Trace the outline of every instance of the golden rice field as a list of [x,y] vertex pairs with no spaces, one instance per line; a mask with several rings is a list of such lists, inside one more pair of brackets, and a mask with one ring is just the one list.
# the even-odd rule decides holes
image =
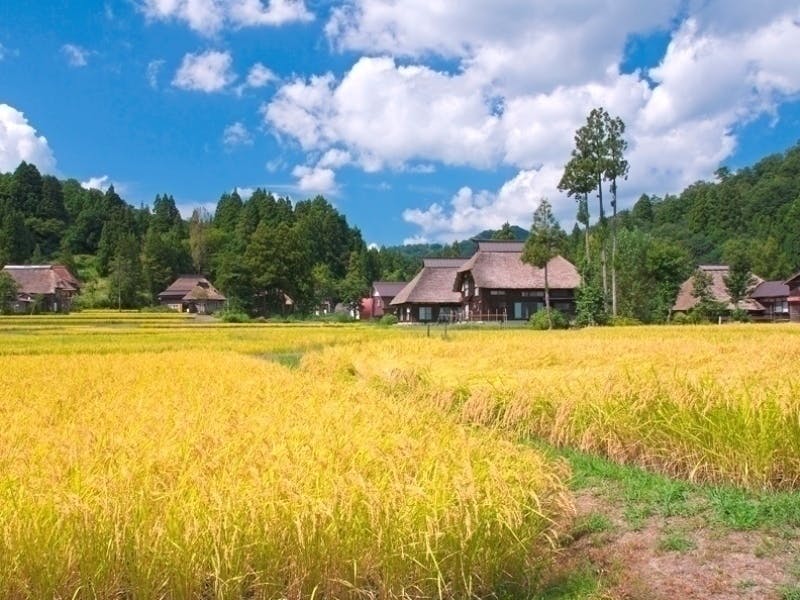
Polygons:
[[433,406],[395,400],[369,384],[338,372],[314,374],[259,358],[286,348],[364,342],[378,331],[364,328],[185,327],[172,320],[153,333],[155,351],[148,351],[142,329],[152,325],[136,318],[121,330],[88,319],[73,318],[34,325],[51,329],[22,333],[23,323],[1,321],[0,393],[0,598],[462,598],[531,591],[552,553],[554,539],[569,509],[564,467],[493,432],[459,426]]
[[[180,316],[84,312],[66,317],[0,318],[0,598],[530,598],[553,558],[555,541],[569,525],[571,511],[567,466],[524,443],[535,437],[698,481],[732,482],[751,487],[798,489],[800,475],[800,326],[756,326],[627,328],[550,332],[517,330],[443,330],[401,327],[228,325],[200,324]],[[273,360],[300,354],[303,358],[294,369]]]

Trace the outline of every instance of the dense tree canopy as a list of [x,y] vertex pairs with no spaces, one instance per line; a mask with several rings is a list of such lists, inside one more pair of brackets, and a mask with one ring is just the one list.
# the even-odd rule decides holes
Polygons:
[[[351,302],[375,280],[407,281],[417,272],[423,256],[469,256],[475,249],[474,241],[367,249],[360,232],[322,196],[294,203],[260,188],[244,201],[236,191],[222,195],[212,216],[199,210],[189,219],[183,219],[171,194],[158,194],[150,207],[131,207],[111,186],[106,192],[84,189],[77,180],[42,176],[34,165],[22,162],[13,173],[0,174],[0,263],[60,262],[75,266],[86,285],[85,302],[108,305],[138,306],[154,303],[157,295],[180,273],[199,272],[209,276],[234,304],[254,312],[274,312],[284,309],[284,295],[291,297],[295,309],[308,313],[321,303]],[[740,281],[731,280],[730,285],[736,293],[749,272],[767,279],[783,279],[800,269],[800,145],[735,172],[720,168],[715,180],[693,183],[678,195],[659,197],[643,193],[632,207],[609,217],[618,235],[616,259],[619,316],[654,322],[665,320],[680,283],[700,264],[731,262]],[[566,170],[562,188],[578,201],[579,225],[565,241],[562,254],[581,267],[602,238],[588,223],[588,195],[597,179],[575,164]],[[507,223],[499,232],[485,231],[475,237],[524,239],[528,232]],[[598,268],[585,272],[587,306],[596,301],[591,286],[602,287]],[[624,177],[624,167],[608,176]]]

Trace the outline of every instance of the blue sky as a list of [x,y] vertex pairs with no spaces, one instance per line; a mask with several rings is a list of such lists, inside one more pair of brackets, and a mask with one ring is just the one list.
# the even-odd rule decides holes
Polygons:
[[774,0],[766,7],[738,0],[665,0],[644,4],[636,0],[607,0],[600,10],[597,2],[410,0],[151,0],[15,2],[0,0],[0,170],[12,170],[21,159],[36,163],[41,170],[103,188],[112,182],[131,204],[150,203],[156,193],[171,193],[185,212],[201,204],[211,209],[219,195],[236,187],[245,191],[260,186],[297,200],[324,193],[373,244],[462,239],[507,220],[525,227],[542,196],[550,198],[565,226],[573,219],[574,204],[555,190],[576,130],[592,107],[601,105],[627,122],[631,173],[621,189],[623,207],[643,193],[675,193],[696,179],[709,178],[721,163],[738,168],[800,141],[800,72],[793,57],[800,56],[800,10],[796,1]]

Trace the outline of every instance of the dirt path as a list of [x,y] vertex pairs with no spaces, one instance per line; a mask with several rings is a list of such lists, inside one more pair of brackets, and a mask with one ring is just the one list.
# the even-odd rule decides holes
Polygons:
[[776,532],[753,531],[743,532],[710,525],[704,517],[652,516],[643,520],[634,528],[625,517],[620,505],[589,490],[576,492],[576,525],[572,540],[565,544],[558,570],[592,569],[600,581],[603,592],[600,598],[653,600],[692,599],[714,600],[755,599],[795,600],[800,589],[800,532],[792,530]]

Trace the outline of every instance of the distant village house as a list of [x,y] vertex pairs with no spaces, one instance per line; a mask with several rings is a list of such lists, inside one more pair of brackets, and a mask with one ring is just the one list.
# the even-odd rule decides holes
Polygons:
[[800,271],[798,273],[789,278],[785,283],[788,288],[787,302],[789,310],[789,317],[791,321],[800,323]]
[[397,309],[391,307],[391,303],[407,284],[407,282],[378,281],[373,283],[369,298],[363,298],[360,304],[360,317],[364,319],[375,318],[380,318],[387,314],[397,314]]
[[458,270],[466,260],[462,258],[425,258],[423,262],[423,269],[392,299],[390,306],[397,309],[400,322],[424,322],[457,320],[462,302],[461,294],[453,290],[454,281]]
[[226,299],[205,277],[198,275],[181,275],[165,290],[158,295],[160,304],[167,306],[179,312],[185,312],[201,314],[211,314],[224,308]]
[[81,285],[77,278],[64,265],[6,265],[2,270],[14,280],[17,286],[17,296],[11,307],[14,312],[21,313],[28,313],[37,311],[46,312],[70,312],[75,296],[79,293]]
[[[750,289],[746,298],[740,302],[739,308],[745,310],[752,319],[760,321],[785,321],[800,322],[800,272],[785,281],[778,280],[766,281],[754,275],[754,284]],[[702,265],[697,267],[711,276],[711,290],[713,299],[720,303],[725,311],[729,312],[736,308],[731,301],[724,279],[730,273],[726,265]],[[694,275],[682,284],[676,301],[672,309],[673,313],[687,313],[698,304],[698,299],[693,296]]]
[[[545,293],[544,270],[523,262],[522,257],[524,241],[478,241],[478,251],[457,270],[453,289],[461,293],[465,320],[491,320],[497,318],[516,320],[527,320],[533,314],[545,307]],[[562,256],[556,256],[548,262],[548,284],[551,307],[569,316],[575,315],[575,291],[580,285],[581,279],[576,267]]]
[[[423,268],[393,299],[390,306],[398,308],[401,322],[527,320],[531,315],[545,307],[544,270],[522,262],[524,242],[510,241],[480,240],[475,254],[469,258],[431,258],[423,260]],[[563,257],[557,255],[548,264],[548,283],[552,307],[572,317],[575,313],[575,293],[581,282],[580,276],[575,266]]]
[[763,281],[756,286],[750,294],[750,298],[759,303],[764,308],[764,312],[760,314],[765,320],[776,321],[784,321],[789,320],[790,313],[789,308],[789,286],[783,281]]

